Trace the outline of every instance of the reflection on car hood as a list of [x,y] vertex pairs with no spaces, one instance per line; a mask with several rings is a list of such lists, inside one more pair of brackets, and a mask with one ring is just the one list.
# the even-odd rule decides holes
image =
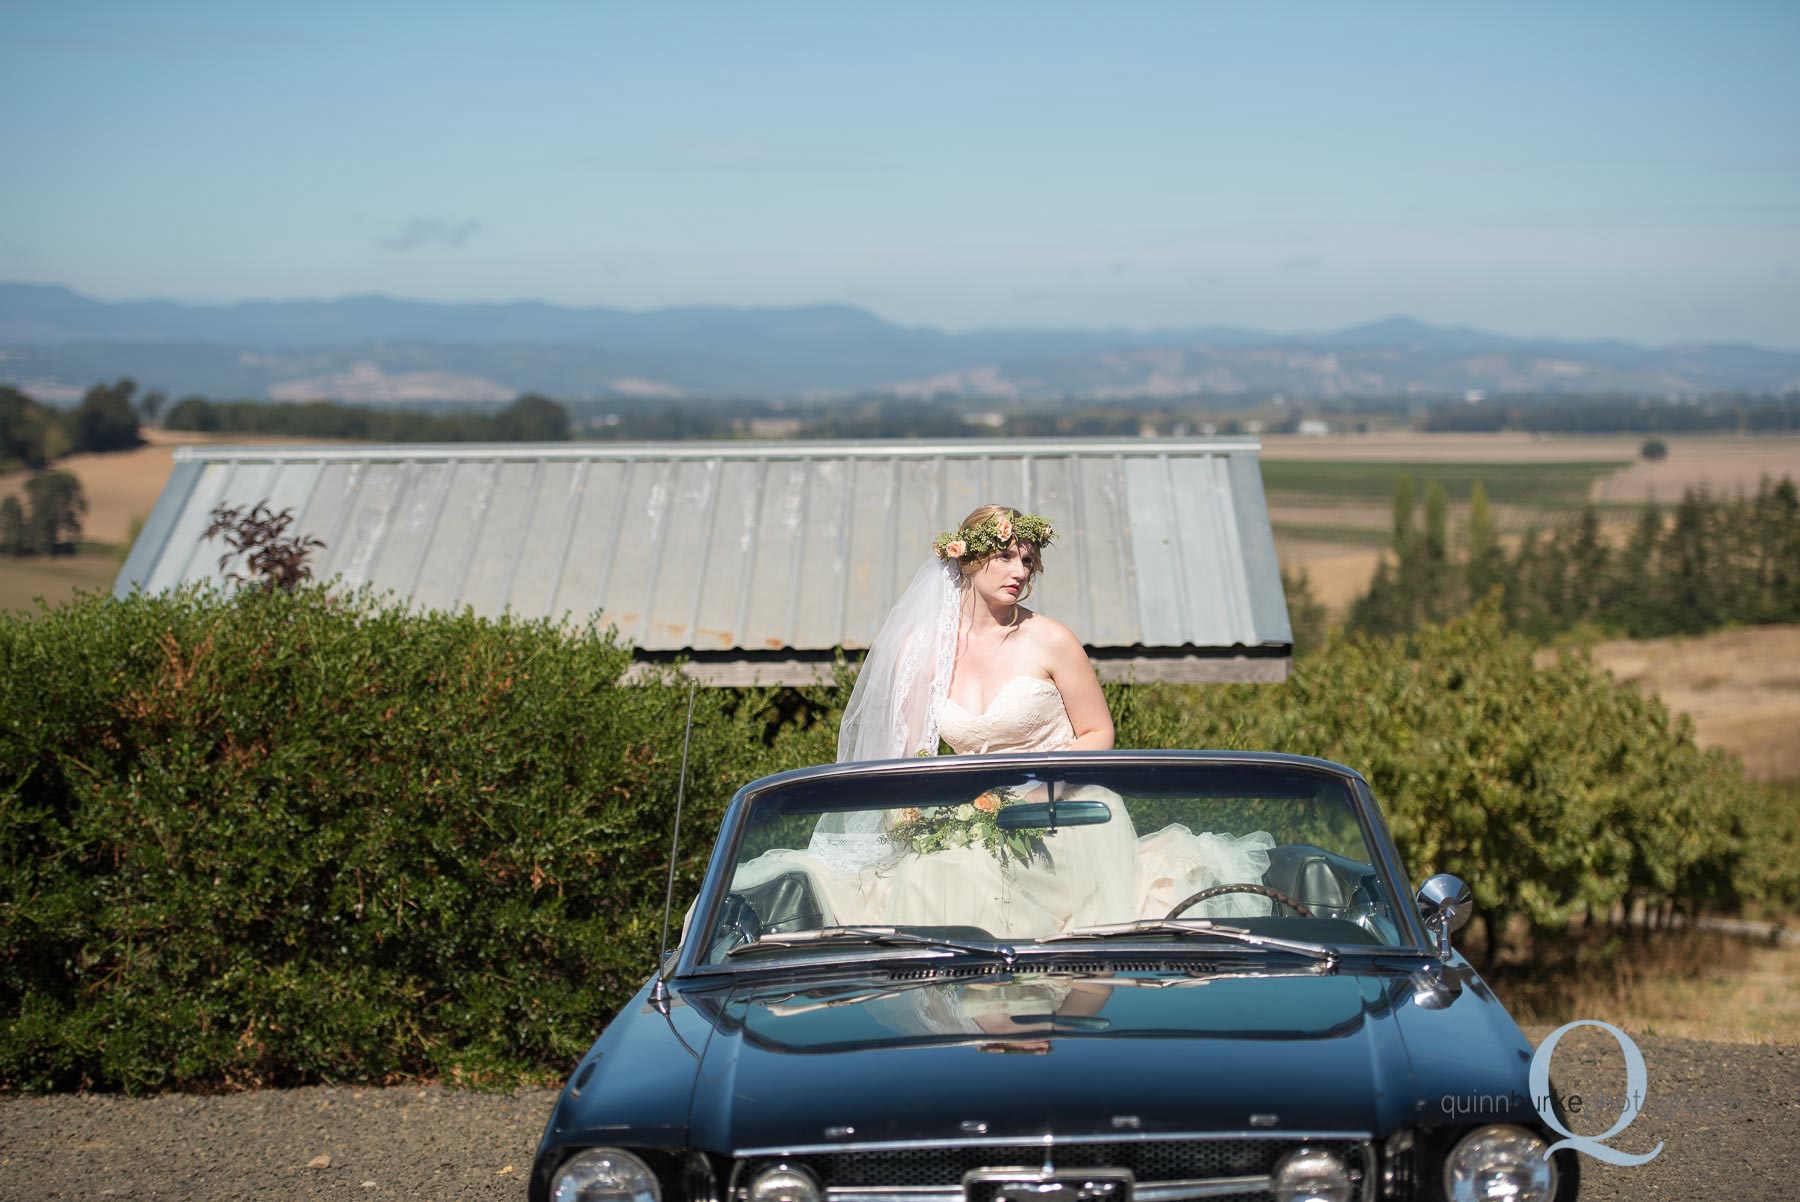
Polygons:
[[1414,1109],[1414,1082],[1392,1006],[1407,978],[1378,974],[1301,972],[1268,977],[1245,974],[1195,980],[1148,978],[1161,986],[1108,984],[1104,978],[1026,974],[895,987],[847,983],[816,989],[739,987],[722,1001],[705,1054],[690,1116],[690,1137],[700,1146],[739,1149],[827,1143],[827,1129],[854,1128],[854,1140],[961,1138],[984,1123],[989,1137],[1140,1131],[1247,1130],[1272,1124],[1281,1130],[1372,1131],[1389,1127]]

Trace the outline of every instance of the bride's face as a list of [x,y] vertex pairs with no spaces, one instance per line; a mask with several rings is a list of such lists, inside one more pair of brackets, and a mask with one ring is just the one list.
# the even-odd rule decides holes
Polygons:
[[1015,543],[991,557],[971,574],[970,579],[972,587],[981,599],[992,605],[1003,606],[1015,604],[1024,593],[1037,567],[1037,552],[1030,544]]

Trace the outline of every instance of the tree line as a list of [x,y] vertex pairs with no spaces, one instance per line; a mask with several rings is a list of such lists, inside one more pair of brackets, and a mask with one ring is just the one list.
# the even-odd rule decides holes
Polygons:
[[14,386],[0,384],[0,473],[24,469],[34,473],[24,484],[23,495],[0,498],[0,555],[13,557],[73,553],[79,544],[88,504],[76,477],[66,472],[47,470],[57,459],[72,453],[125,450],[142,444],[140,415],[157,412],[166,399],[158,391],[139,395],[136,382],[125,377],[112,383],[95,384],[72,409],[59,409],[42,404]]
[[157,391],[138,396],[138,385],[127,377],[111,384],[95,384],[71,409],[59,409],[42,404],[12,385],[0,384],[0,472],[21,469],[41,469],[67,454],[128,449],[142,444],[140,414],[158,411],[166,398]]
[[1724,495],[1689,488],[1673,508],[1650,504],[1638,511],[1625,538],[1617,537],[1591,504],[1566,526],[1530,531],[1510,551],[1500,540],[1482,484],[1471,489],[1466,522],[1452,535],[1447,494],[1436,483],[1426,490],[1421,523],[1414,482],[1403,476],[1396,487],[1389,547],[1365,595],[1352,604],[1345,623],[1350,629],[1375,634],[1401,634],[1450,619],[1490,593],[1498,593],[1500,613],[1510,628],[1540,639],[1585,626],[1636,638],[1698,633],[1728,625],[1800,621],[1800,492],[1791,476],[1764,478],[1755,492]]
[[74,553],[81,539],[82,523],[89,507],[78,480],[69,472],[49,471],[34,475],[25,482],[23,503],[16,495],[0,499],[0,554],[15,557]]
[[93,387],[72,414],[40,405],[15,388],[0,386],[0,471],[9,462],[39,468],[68,452],[136,445],[138,422],[180,430],[390,442],[549,441],[665,441],[760,438],[896,438],[1292,434],[1310,419],[1326,419],[1339,431],[1410,428],[1428,432],[1582,434],[1746,434],[1800,432],[1800,394],[1725,393],[1673,400],[1632,395],[1503,394],[1474,401],[1381,396],[1322,398],[1205,395],[1168,399],[993,398],[947,394],[926,397],[873,394],[808,400],[744,397],[624,397],[564,401],[528,393],[498,411],[462,403],[417,403],[406,409],[323,400],[291,402],[185,396],[172,404],[161,390],[142,393],[127,379]]
[[1526,394],[1497,396],[1474,403],[1445,401],[1430,405],[1415,425],[1424,432],[1486,433],[1507,431],[1552,434],[1648,433],[1653,434],[1745,434],[1800,432],[1800,393],[1778,396],[1731,393],[1701,398],[1674,400],[1633,396],[1584,397],[1576,403],[1566,394]]
[[568,410],[558,402],[533,394],[525,394],[497,412],[429,412],[350,405],[330,401],[268,402],[251,400],[213,401],[197,396],[184,397],[169,409],[163,423],[166,429],[199,432],[221,432],[402,443],[439,442],[562,442],[572,437]]

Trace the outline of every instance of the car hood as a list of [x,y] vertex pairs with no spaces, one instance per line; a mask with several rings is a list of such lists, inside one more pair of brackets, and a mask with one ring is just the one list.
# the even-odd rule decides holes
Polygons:
[[[1385,1131],[1414,1120],[1424,1107],[1397,1011],[1412,1009],[1413,988],[1404,973],[1303,971],[1201,978],[1022,975],[947,982],[734,988],[719,1000],[692,1099],[690,1138],[696,1146],[738,1150],[864,1140],[1028,1137],[1126,1131]],[[1456,1081],[1467,1088],[1471,1067],[1523,1065],[1506,1039],[1523,1044],[1511,1022],[1457,1020],[1454,1038],[1445,1025],[1452,1006],[1424,1015],[1433,1047],[1455,1046]]]

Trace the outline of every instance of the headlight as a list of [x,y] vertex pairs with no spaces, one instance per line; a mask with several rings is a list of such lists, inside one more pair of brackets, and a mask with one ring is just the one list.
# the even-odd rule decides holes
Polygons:
[[749,1191],[749,1202],[819,1202],[823,1194],[816,1180],[805,1169],[783,1164],[763,1169],[752,1180]]
[[552,1179],[552,1202],[660,1202],[660,1190],[654,1174],[642,1160],[628,1152],[611,1148],[597,1148],[584,1151],[572,1157],[559,1168]]
[[1348,1202],[1352,1195],[1352,1183],[1348,1169],[1340,1159],[1328,1151],[1303,1147],[1287,1154],[1278,1162],[1271,1178],[1271,1191],[1277,1202]]
[[1453,1202],[1486,1202],[1503,1199],[1507,1202],[1550,1202],[1557,1189],[1557,1172],[1546,1152],[1547,1146],[1538,1136],[1522,1128],[1509,1125],[1490,1125],[1471,1132],[1456,1145],[1446,1160],[1444,1171],[1445,1192]]

